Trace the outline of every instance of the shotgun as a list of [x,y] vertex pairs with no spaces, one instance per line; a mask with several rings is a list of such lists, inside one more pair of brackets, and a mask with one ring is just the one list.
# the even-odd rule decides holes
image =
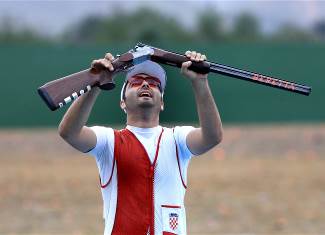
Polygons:
[[[114,70],[112,72],[107,69],[99,68],[90,68],[47,83],[38,88],[38,92],[41,97],[49,108],[53,111],[76,99],[96,86],[97,86],[104,90],[112,90],[115,86],[115,82],[111,79],[115,74],[126,71],[134,66],[147,60],[151,60],[163,64],[175,67],[181,67],[182,63],[190,60],[184,55],[150,46],[142,43],[138,43],[135,48],[117,57],[112,63]],[[207,61],[197,62],[193,61],[189,69],[196,72],[204,74],[211,73],[216,73],[243,80],[289,91],[305,95],[309,95],[311,91],[311,87],[293,82],[275,78],[252,72],[247,71],[221,64]]]

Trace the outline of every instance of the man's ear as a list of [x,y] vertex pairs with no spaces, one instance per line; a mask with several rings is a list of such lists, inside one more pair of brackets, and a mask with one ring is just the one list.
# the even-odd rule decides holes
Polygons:
[[122,110],[126,113],[126,105],[124,100],[121,100],[120,102],[120,106]]
[[163,111],[164,109],[164,101],[163,103],[162,101],[160,110]]

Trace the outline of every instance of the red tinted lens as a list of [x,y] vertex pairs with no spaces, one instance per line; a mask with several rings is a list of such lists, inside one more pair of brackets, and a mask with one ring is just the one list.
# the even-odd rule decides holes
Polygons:
[[139,86],[143,83],[143,79],[133,79],[129,81],[129,82],[131,86],[132,87]]
[[153,88],[160,87],[160,82],[158,82],[156,78],[150,77],[142,78],[144,77],[140,77],[134,76],[136,77],[131,78],[129,81],[131,87],[136,87],[141,86],[144,80],[148,83],[149,86]]

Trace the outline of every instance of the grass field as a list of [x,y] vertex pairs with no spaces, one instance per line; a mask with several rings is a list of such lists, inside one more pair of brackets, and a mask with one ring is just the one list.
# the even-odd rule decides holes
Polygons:
[[[188,228],[188,234],[325,234],[325,126],[284,126],[239,126],[225,127],[225,136],[222,144],[203,156],[193,159],[190,166],[186,199]],[[94,160],[72,149],[58,137],[56,130],[35,129],[33,130],[0,130],[0,137],[0,234],[101,234],[103,230],[101,193],[98,183],[97,167]]]

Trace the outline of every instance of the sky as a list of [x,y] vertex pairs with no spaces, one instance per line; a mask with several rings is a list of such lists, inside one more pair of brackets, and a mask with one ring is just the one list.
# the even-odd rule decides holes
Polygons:
[[118,10],[132,11],[144,6],[155,9],[171,17],[175,17],[186,27],[192,27],[195,21],[198,12],[207,9],[213,9],[223,16],[226,24],[231,25],[231,23],[238,14],[244,11],[254,14],[260,20],[263,32],[271,32],[278,28],[281,24],[289,22],[297,25],[306,29],[310,28],[314,22],[325,18],[325,1],[317,1],[313,0],[305,1],[267,1],[263,0],[247,1],[210,1],[206,0],[194,1],[187,1],[183,0],[173,1],[112,1],[0,1],[0,22],[6,18],[10,18],[22,26],[27,26],[34,29],[46,35],[58,35],[69,26],[73,25],[81,19],[89,15],[108,15]]

